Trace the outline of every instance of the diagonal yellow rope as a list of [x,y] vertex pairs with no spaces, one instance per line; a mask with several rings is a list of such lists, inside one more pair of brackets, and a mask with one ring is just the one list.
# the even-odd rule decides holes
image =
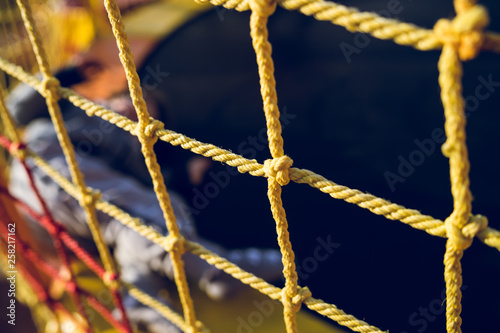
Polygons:
[[14,122],[5,104],[5,96],[6,96],[4,88],[0,84],[0,119],[2,123],[2,126],[7,136],[12,142],[19,143],[21,142],[17,129],[14,124]]
[[[441,49],[443,45],[441,41],[436,37],[432,29],[427,29],[395,19],[383,17],[376,13],[372,12],[364,12],[352,7],[348,7],[331,1],[317,0],[278,0],[279,5],[288,10],[297,10],[308,16],[312,16],[318,20],[331,22],[335,25],[341,26],[352,32],[368,33],[377,38],[384,40],[392,40],[396,43],[402,45],[410,46],[423,51]],[[215,6],[222,6],[229,9],[234,9],[240,11],[246,11],[250,9],[249,0],[194,0],[199,3],[210,3]],[[483,51],[484,50],[500,53],[500,36],[492,32],[485,32],[485,42],[482,46]]]
[[[443,221],[421,213],[416,210],[405,207],[367,193],[338,184],[310,170],[294,168],[290,168],[289,173],[290,180],[299,183],[307,184],[329,195],[333,198],[343,200],[369,210],[375,214],[383,216],[391,220],[398,220],[416,229],[422,230],[434,236],[446,237],[446,231]],[[264,166],[255,160],[249,160],[239,155],[211,144],[201,142],[170,130],[162,129],[157,129],[156,134],[161,140],[213,159],[237,168],[242,173],[249,173],[254,176],[267,176],[264,170]],[[68,88],[59,88],[59,94],[70,101],[76,106],[86,111],[89,116],[97,116],[133,134],[136,128],[136,122],[92,102],[78,95]],[[9,74],[30,85],[43,94],[40,80],[0,57],[0,68]],[[488,227],[477,235],[479,239],[489,246],[500,250],[500,232],[492,228]]]
[[[129,294],[143,304],[155,310],[156,311],[183,331],[189,331],[189,326],[187,325],[182,317],[170,308],[154,298],[145,293],[132,284],[123,282],[124,287],[128,289]],[[201,322],[197,321],[196,324],[200,332],[206,333],[210,332]]]
[[43,77],[42,86],[49,113],[53,121],[57,136],[67,162],[73,182],[77,185],[79,193],[78,199],[84,210],[90,230],[97,247],[105,269],[108,273],[114,275],[116,271],[111,256],[100,231],[95,212],[94,204],[96,198],[95,194],[87,189],[83,176],[78,166],[73,146],[70,140],[64,124],[58,103],[59,96],[58,94],[59,84],[58,80],[53,77],[42,43],[40,35],[34,23],[30,5],[27,0],[16,0],[21,13],[25,27],[28,33],[37,62]]
[[153,186],[164,215],[170,238],[172,251],[169,252],[173,265],[174,277],[182,304],[185,320],[191,333],[198,332],[195,315],[193,302],[190,295],[182,256],[184,252],[184,239],[180,233],[161,171],[154,152],[153,147],[158,138],[155,134],[159,124],[157,121],[151,122],[143,96],[139,78],[137,73],[130,46],[121,17],[119,8],[115,0],[105,0],[104,3],[119,50],[119,56],[126,74],[131,99],[137,114],[138,122],[136,129],[136,134],[142,146],[142,151],[145,161],[153,182]]
[[[282,301],[282,289],[274,286],[262,279],[242,269],[226,259],[216,254],[197,243],[186,240],[185,249],[198,256],[212,265],[239,280],[243,283],[266,295],[275,300]],[[333,305],[317,299],[305,294],[306,297],[299,298],[299,301],[293,304],[299,304],[302,302],[311,309],[355,331],[364,332],[382,332],[381,330],[355,318],[354,316],[347,314]],[[163,247],[167,251],[172,250],[166,246],[165,237],[149,226],[145,225],[137,218],[133,217],[119,208],[105,201],[99,200],[96,203],[96,208],[130,228],[149,240]],[[38,167],[50,177],[70,195],[76,198],[78,197],[78,190],[75,185],[62,176],[42,159],[28,149],[26,153],[35,163]],[[164,314],[164,309],[157,312]],[[147,298],[141,297],[141,301]]]

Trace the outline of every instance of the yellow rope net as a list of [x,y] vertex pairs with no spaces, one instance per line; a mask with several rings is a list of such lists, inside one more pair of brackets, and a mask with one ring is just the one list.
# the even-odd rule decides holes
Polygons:
[[[298,332],[296,314],[302,304],[352,330],[359,332],[382,332],[382,330],[352,316],[333,305],[313,297],[308,288],[299,286],[292,247],[287,229],[287,221],[281,198],[281,189],[291,181],[307,184],[335,198],[349,202],[392,220],[397,220],[433,235],[447,238],[444,260],[445,270],[447,332],[453,333],[461,332],[461,257],[475,236],[489,246],[500,250],[500,232],[489,227],[485,216],[471,214],[471,194],[469,188],[469,166],[465,134],[464,100],[461,93],[462,62],[476,57],[481,50],[500,52],[500,34],[483,31],[489,22],[487,10],[472,0],[454,0],[456,16],[453,20],[440,19],[432,31],[324,0],[198,0],[240,11],[251,10],[250,24],[252,41],[257,60],[270,151],[273,158],[262,163],[166,129],[160,121],[150,118],[143,95],[128,39],[116,0],[105,0],[104,3],[119,50],[119,56],[125,70],[131,98],[137,114],[136,122],[92,102],[61,86],[54,77],[28,0],[16,0],[42,77],[38,78],[1,56],[0,67],[5,73],[33,87],[44,96],[71,174],[70,181],[54,170],[42,158],[20,145],[14,153],[24,159],[30,159],[67,192],[79,201],[86,214],[88,223],[108,277],[114,276],[116,268],[108,249],[103,240],[96,216],[96,210],[102,211],[168,251],[173,263],[175,281],[182,305],[182,317],[133,286],[118,281],[104,280],[106,284],[118,283],[143,303],[155,309],[184,331],[193,333],[208,330],[197,319],[185,273],[182,254],[189,251],[258,291],[283,304],[285,326],[288,333]],[[268,40],[267,20],[278,4],[286,9],[299,11],[307,15],[342,26],[352,32],[368,33],[380,39],[390,39],[401,45],[408,45],[420,50],[442,49],[438,66],[442,100],[446,117],[445,128],[447,140],[441,149],[450,162],[450,174],[454,208],[452,213],[444,222],[367,193],[337,184],[311,171],[292,167],[293,161],[284,153],[270,44]],[[267,178],[269,200],[276,227],[284,268],[285,286],[281,289],[247,272],[198,244],[184,239],[180,232],[153,148],[158,139],[237,168],[239,172]],[[64,125],[58,103],[58,99],[66,99],[92,116],[100,117],[136,136],[142,145],[142,150],[169,232],[168,236],[163,236],[112,204],[101,200],[98,192],[87,187],[75,157],[75,152]],[[2,101],[0,109],[6,137],[19,144],[18,131],[12,122]]]

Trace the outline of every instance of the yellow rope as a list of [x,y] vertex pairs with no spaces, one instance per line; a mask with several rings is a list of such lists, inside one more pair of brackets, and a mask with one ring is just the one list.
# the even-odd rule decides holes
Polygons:
[[270,0],[250,0],[251,11],[250,24],[252,43],[256,54],[263,104],[267,125],[267,132],[269,147],[273,160],[267,160],[263,167],[268,179],[268,196],[276,226],[278,241],[282,255],[283,271],[285,279],[285,285],[282,292],[282,301],[284,308],[284,317],[287,333],[298,333],[295,314],[300,308],[300,304],[293,304],[293,298],[297,295],[298,287],[297,282],[298,278],[295,265],[295,257],[290,240],[287,221],[281,198],[281,187],[289,183],[289,169],[292,164],[292,160],[284,154],[283,141],[277,101],[276,84],[274,76],[274,66],[272,56],[272,47],[268,40],[267,20],[269,16],[273,14],[276,8],[276,1]]
[[[419,211],[407,208],[367,193],[338,184],[306,169],[290,168],[289,173],[290,180],[299,183],[303,183],[318,189],[336,199],[344,200],[369,210],[375,214],[380,215],[392,220],[398,220],[416,229],[423,230],[432,235],[446,238],[446,231],[442,221],[427,215],[422,215]],[[255,176],[267,176],[264,170],[264,166],[255,160],[249,160],[239,155],[213,145],[201,142],[170,130],[162,129],[157,129],[156,134],[159,139],[191,151],[238,168],[241,173],[249,173]],[[71,90],[66,88],[59,88],[60,96],[69,100],[76,106],[85,110],[89,116],[97,116],[135,135],[136,122],[79,96]],[[43,94],[42,85],[40,80],[0,57],[0,68],[9,74],[30,85]],[[500,250],[500,232],[488,227],[477,235],[480,240],[490,246]]]
[[[25,44],[23,40],[19,45],[18,51],[11,47],[10,50],[12,51],[11,56],[15,57],[20,60],[20,62],[24,67],[26,71],[31,71],[29,57],[28,52],[30,52],[32,48],[24,47]],[[20,39],[23,35],[22,26],[17,25],[17,19],[14,15],[14,13],[19,7],[12,8],[10,1],[5,1],[6,7],[5,11],[7,15],[9,23],[10,21],[12,26],[15,28],[15,33]]]
[[[51,72],[27,0],[17,0],[43,80],[39,79],[0,57],[0,68],[10,75],[32,86],[44,96],[71,174],[72,182],[61,175],[38,156],[27,149],[19,149],[13,153],[24,159],[27,155],[48,175],[66,191],[80,202],[85,211],[90,228],[107,272],[114,272],[113,263],[100,233],[95,215],[95,209],[99,209],[168,251],[173,262],[175,279],[184,312],[184,319],[133,286],[127,285],[133,296],[155,309],[186,332],[198,332],[206,330],[195,318],[193,303],[188,289],[182,256],[185,251],[189,251],[211,264],[284,305],[284,318],[287,332],[297,332],[295,313],[303,303],[310,308],[357,332],[382,332],[376,328],[347,314],[335,306],[313,298],[309,290],[298,286],[294,255],[289,238],[286,216],[281,199],[281,187],[291,181],[308,184],[337,199],[341,199],[393,220],[397,220],[433,235],[448,238],[444,259],[447,296],[447,329],[449,333],[460,333],[461,296],[460,289],[462,281],[460,260],[465,249],[469,247],[476,236],[486,244],[500,250],[500,232],[487,226],[488,220],[480,215],[472,216],[471,197],[469,186],[469,165],[465,140],[465,119],[461,83],[462,69],[461,62],[474,58],[482,49],[500,53],[500,34],[483,31],[489,22],[487,11],[472,0],[454,0],[457,16],[452,20],[439,20],[432,31],[420,27],[323,0],[197,0],[242,11],[251,10],[250,26],[252,41],[256,54],[270,149],[272,158],[261,164],[213,145],[201,142],[164,128],[162,123],[149,117],[130,48],[116,0],[105,0],[105,5],[127,77],[131,98],[137,113],[138,122],[134,122],[103,107],[86,100],[69,89],[61,87]],[[409,45],[421,50],[443,49],[438,65],[442,99],[446,117],[445,128],[447,139],[441,150],[450,160],[451,190],[454,202],[453,212],[444,222],[369,194],[337,184],[309,170],[292,168],[292,160],[284,154],[277,102],[271,46],[268,41],[267,19],[274,12],[277,2],[286,9],[295,10],[344,27],[348,30],[372,34],[376,38],[393,40],[398,44]],[[180,233],[153,149],[158,139],[238,168],[239,172],[268,178],[268,195],[277,231],[284,269],[285,287],[280,289],[247,272],[198,244],[184,239]],[[74,151],[63,123],[57,101],[61,98],[67,99],[91,116],[98,116],[137,136],[161,206],[169,233],[165,237],[118,208],[100,199],[96,191],[87,188],[77,164]],[[0,105],[0,115],[8,137],[19,143],[17,133],[2,101]]]
[[70,172],[72,178],[79,190],[79,195],[78,199],[85,212],[88,224],[102,260],[104,266],[107,272],[114,274],[115,270],[113,261],[101,234],[95,213],[94,205],[95,197],[93,193],[88,191],[84,181],[83,176],[77,164],[74,148],[71,143],[63,121],[58,102],[59,97],[58,92],[59,84],[58,80],[53,77],[44,51],[39,33],[34,23],[30,5],[27,0],[17,0],[18,6],[21,12],[25,27],[28,33],[37,62],[44,79],[42,83],[44,94],[49,112],[54,124],[58,139],[66,159]]
[[[124,282],[122,282],[124,286],[128,289],[129,294],[135,298],[140,302],[145,305],[155,310],[165,318],[167,319],[183,331],[188,331],[189,327],[181,316],[167,306],[142,291],[132,284]],[[208,333],[209,331],[201,322],[197,321],[196,324],[200,332]]]
[[[469,172],[470,168],[466,143],[464,102],[461,85],[462,73],[461,61],[469,60],[477,56],[484,40],[482,30],[489,24],[489,18],[484,7],[477,5],[471,0],[455,0],[454,4],[457,15],[453,21],[443,19],[437,22],[434,29],[436,35],[444,44],[441,56],[438,63],[439,73],[439,83],[441,87],[441,96],[446,117],[445,128],[447,139],[442,148],[442,152],[450,161],[450,168],[451,190],[454,201],[454,208],[452,213],[445,221],[448,239],[446,245],[446,252],[444,257],[447,304],[446,310],[447,328],[448,333],[461,333],[461,302],[462,270],[460,261],[464,251],[471,245],[473,237],[479,232],[487,227],[487,219],[481,216],[471,216],[472,209],[471,205],[472,197],[469,187]],[[464,229],[466,225],[472,231],[467,234]]]
[[21,142],[18,132],[14,124],[14,122],[5,104],[5,92],[4,87],[0,86],[0,119],[2,123],[3,128],[7,136],[12,142],[19,143]]
[[[185,245],[186,250],[198,256],[212,265],[239,280],[243,283],[266,295],[275,300],[282,301],[282,289],[274,286],[262,279],[244,270],[222,257],[216,254],[197,243],[186,240]],[[140,219],[133,217],[114,205],[99,199],[96,203],[96,208],[114,218],[118,221],[154,243],[163,247],[168,251],[172,250],[166,246],[165,237],[149,226],[142,224]],[[381,332],[380,330],[352,316],[337,308],[335,305],[326,303],[323,301],[309,297],[303,299],[304,304],[311,309],[336,321],[340,324],[349,328],[355,331],[366,332]],[[69,194],[77,199],[78,191],[75,185],[62,176],[41,158],[28,150],[27,153],[33,159],[37,166],[49,176]],[[300,304],[300,302],[294,302],[294,304]]]
[[136,130],[136,134],[142,146],[142,151],[145,161],[153,182],[153,186],[162,210],[171,239],[173,251],[169,252],[173,265],[174,277],[182,304],[185,320],[188,326],[190,332],[198,332],[195,315],[193,302],[190,295],[182,256],[184,252],[184,239],[181,234],[170,202],[170,198],[165,185],[161,171],[154,152],[153,147],[158,138],[155,133],[158,126],[162,126],[156,121],[151,122],[143,96],[139,78],[136,69],[132,53],[126,32],[116,0],[105,0],[104,3],[119,50],[119,56],[125,70],[126,75],[131,98],[137,114],[138,122]]

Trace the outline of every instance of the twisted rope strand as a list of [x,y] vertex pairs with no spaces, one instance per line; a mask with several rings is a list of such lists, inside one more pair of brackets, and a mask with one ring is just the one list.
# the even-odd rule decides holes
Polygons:
[[[472,217],[472,195],[470,189],[469,171],[470,167],[467,148],[465,127],[466,123],[465,110],[465,104],[462,94],[462,66],[461,61],[469,60],[477,56],[484,40],[482,30],[489,22],[489,18],[485,9],[477,5],[475,0],[455,0],[454,4],[457,15],[453,21],[443,19],[438,21],[435,26],[435,34],[444,44],[441,56],[438,63],[440,88],[445,117],[445,129],[447,140],[442,146],[442,153],[449,158],[451,187],[451,191],[453,198],[453,213],[444,221],[447,233],[446,251],[444,257],[444,275],[446,287],[446,320],[448,333],[461,333],[461,298],[462,274],[461,261],[464,251],[472,244],[472,237],[487,226],[487,220],[482,217]],[[474,223],[472,235],[466,235],[466,226],[470,223]]]
[[[182,316],[177,313],[167,306],[142,291],[132,284],[123,281],[124,286],[128,289],[129,294],[135,298],[140,302],[156,311],[179,328],[184,332],[189,331],[189,326],[185,322]],[[210,332],[201,322],[197,321],[196,325],[201,333],[208,333]]]
[[[104,242],[102,235],[99,228],[95,212],[92,206],[92,201],[86,200],[88,195],[86,186],[81,172],[77,163],[75,153],[64,124],[58,103],[57,90],[59,86],[57,79],[53,78],[42,44],[40,36],[33,19],[30,6],[28,0],[18,0],[18,6],[21,12],[25,26],[27,31],[41,72],[44,78],[43,85],[48,109],[56,130],[57,136],[68,165],[72,179],[79,189],[79,194],[78,199],[86,215],[88,224],[106,270],[115,273],[114,264],[108,249]],[[127,321],[125,313],[123,313],[124,320]]]
[[[274,286],[262,279],[250,273],[243,270],[226,259],[216,254],[197,243],[186,240],[186,250],[198,256],[212,265],[271,298],[277,300],[282,301],[282,289]],[[99,200],[96,203],[96,208],[114,218],[121,223],[130,228],[151,241],[161,246],[165,246],[165,237],[149,226],[142,224],[140,220],[131,216],[119,208],[105,201]],[[355,330],[361,327],[372,327],[362,321],[356,319],[351,315],[346,314],[335,306],[321,301],[317,301],[312,297],[304,300],[304,303],[309,307],[349,328]],[[68,194],[77,196],[77,190],[74,185],[62,176],[55,180]],[[44,172],[52,168],[39,158],[34,159]],[[361,332],[381,332],[375,328],[366,329]],[[160,313],[164,315],[165,310],[160,310],[152,303],[146,305],[152,305]],[[133,295],[139,295],[140,301],[148,302],[145,298],[140,296],[138,292]]]
[[[101,259],[106,270],[111,275],[116,275],[116,270],[108,248],[104,241],[100,230],[95,212],[94,199],[92,195],[88,193],[84,179],[77,162],[74,148],[69,138],[58,103],[60,97],[57,92],[60,86],[59,81],[53,77],[51,70],[49,66],[40,35],[33,18],[30,3],[26,0],[17,0],[17,4],[20,10],[23,20],[24,25],[27,31],[37,63],[43,76],[43,88],[48,110],[55,128],[58,140],[60,144],[68,166],[73,182],[77,185],[79,192],[78,200],[84,211],[87,223],[99,252]],[[121,313],[123,322],[128,332],[132,332],[132,330],[123,306],[120,296],[116,290],[117,286],[110,286],[115,304]],[[89,330],[93,330],[90,326]]]
[[273,14],[276,8],[276,1],[270,0],[251,0],[250,33],[257,60],[263,106],[265,114],[270,153],[274,160],[268,160],[264,165],[264,170],[268,178],[268,196],[273,217],[276,223],[276,229],[278,237],[278,242],[282,256],[283,272],[285,279],[285,285],[282,291],[282,301],[284,308],[284,319],[287,333],[298,333],[295,314],[300,308],[300,304],[294,304],[293,300],[298,294],[298,277],[295,264],[295,257],[290,240],[286,215],[281,198],[281,187],[289,183],[289,169],[292,163],[291,159],[284,155],[282,132],[277,101],[276,83],[274,75],[274,63],[271,55],[272,47],[268,40],[268,31],[267,27],[268,17]]
[[[352,32],[370,33],[373,37],[384,40],[391,40],[400,45],[411,46],[419,50],[425,51],[441,49],[443,45],[441,41],[435,36],[432,29],[427,29],[395,19],[383,17],[373,12],[365,12],[353,7],[348,7],[331,1],[317,0],[278,0],[279,5],[288,10],[297,10],[308,16],[312,16],[318,20],[331,22],[335,25],[341,26]],[[249,0],[195,0],[195,2],[202,3],[210,3],[215,6],[222,6],[228,9],[234,9],[238,11],[246,11],[250,9]],[[482,47],[483,50],[500,53],[500,38],[498,34],[493,32],[485,32],[485,42]]]
[[197,331],[195,314],[193,302],[190,295],[182,255],[182,237],[171,205],[170,198],[165,185],[162,174],[153,149],[154,144],[157,139],[154,129],[148,134],[148,129],[151,122],[143,95],[130,46],[123,22],[121,20],[120,10],[115,0],[105,0],[104,3],[112,29],[119,51],[119,56],[126,74],[130,94],[138,119],[136,134],[142,146],[142,151],[147,167],[152,179],[154,189],[165,219],[166,225],[170,235],[181,246],[176,246],[169,253],[173,264],[174,278],[179,294],[186,322],[190,327],[189,331],[193,333]]
[[[427,215],[422,215],[419,211],[405,207],[367,193],[341,185],[329,180],[318,174],[306,169],[290,168],[289,173],[290,180],[299,183],[307,184],[337,199],[352,203],[392,220],[398,220],[416,229],[423,230],[432,235],[446,238],[446,231],[442,221]],[[254,176],[266,176],[263,165],[254,160],[247,159],[242,156],[214,145],[201,142],[170,130],[162,129],[157,129],[156,134],[160,139],[171,144],[226,164],[237,168],[242,174],[247,172]],[[90,116],[97,116],[125,130],[134,134],[137,123],[104,107],[96,104],[78,95],[68,88],[60,88],[59,92],[61,96],[71,101],[75,106],[80,107]],[[40,91],[41,81],[0,57],[0,68]],[[489,228],[478,234],[478,238],[486,244],[500,250],[500,233],[493,228]],[[51,172],[47,168],[44,172],[49,172],[54,180],[58,178],[55,171]],[[40,158],[36,158],[41,168],[44,164]],[[58,184],[62,184],[65,180],[59,179]],[[31,157],[36,157],[31,152]],[[66,187],[67,191],[72,189]]]

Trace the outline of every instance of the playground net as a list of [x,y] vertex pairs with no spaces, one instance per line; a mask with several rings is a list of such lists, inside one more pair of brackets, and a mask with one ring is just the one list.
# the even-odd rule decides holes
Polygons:
[[[472,59],[482,51],[500,52],[500,34],[484,31],[489,22],[487,9],[471,0],[454,0],[456,16],[453,20],[440,19],[431,30],[323,0],[210,0],[211,4],[241,11],[251,10],[250,24],[251,36],[257,60],[271,158],[261,163],[208,143],[204,143],[164,128],[163,123],[150,117],[143,96],[131,50],[116,0],[105,0],[104,4],[119,50],[119,56],[126,74],[131,98],[137,114],[137,122],[94,103],[61,86],[53,74],[41,36],[34,19],[33,10],[28,0],[16,0],[41,78],[30,74],[31,70],[0,57],[0,68],[10,76],[31,86],[44,96],[71,174],[71,179],[67,179],[24,145],[4,103],[6,90],[0,89],[0,114],[2,121],[1,145],[24,166],[42,208],[42,214],[34,211],[26,204],[10,195],[4,183],[0,189],[2,198],[10,200],[47,230],[51,236],[64,269],[57,269],[41,258],[28,242],[17,240],[18,268],[40,302],[47,303],[51,309],[70,314],[39,282],[38,274],[45,275],[61,282],[80,316],[79,323],[84,331],[92,331],[92,323],[84,309],[84,303],[96,309],[119,332],[133,332],[120,296],[120,288],[127,288],[132,296],[156,310],[185,332],[201,332],[209,330],[197,320],[185,273],[182,255],[188,251],[267,296],[282,303],[284,308],[283,316],[287,333],[297,332],[296,313],[303,305],[356,332],[382,332],[383,331],[313,296],[307,287],[299,286],[287,221],[281,198],[282,187],[293,181],[314,187],[336,199],[340,199],[392,220],[397,220],[435,236],[447,238],[444,260],[445,271],[447,332],[452,333],[461,332],[461,258],[475,236],[487,245],[500,250],[500,232],[489,227],[486,216],[472,215],[468,155],[466,143],[464,105],[461,88],[462,62]],[[352,32],[368,33],[377,38],[386,39],[421,50],[442,49],[438,65],[442,100],[445,113],[445,130],[447,139],[442,148],[443,154],[449,158],[451,186],[454,208],[450,216],[443,221],[361,191],[337,184],[312,171],[292,167],[293,160],[285,155],[277,102],[271,46],[268,40],[267,20],[278,4],[287,10],[296,10],[307,15],[342,26]],[[180,232],[153,148],[158,139],[236,168],[239,172],[267,178],[269,200],[276,227],[284,268],[285,286],[279,288],[240,268],[197,243],[185,239]],[[91,117],[99,117],[129,132],[138,138],[168,230],[165,237],[114,205],[101,199],[98,191],[87,186],[76,160],[75,151],[66,131],[58,103],[60,99],[68,100]],[[172,258],[175,282],[182,306],[181,316],[137,288],[120,280],[115,264],[100,231],[95,210],[103,212],[165,249]],[[102,264],[90,256],[53,217],[36,187],[27,162],[28,158],[79,203],[85,212]],[[118,319],[92,295],[80,287],[68,259],[70,251],[105,283],[122,318]],[[8,221],[9,207],[2,201],[0,212],[3,243],[8,244],[11,225]],[[37,270],[27,269],[33,265]]]

